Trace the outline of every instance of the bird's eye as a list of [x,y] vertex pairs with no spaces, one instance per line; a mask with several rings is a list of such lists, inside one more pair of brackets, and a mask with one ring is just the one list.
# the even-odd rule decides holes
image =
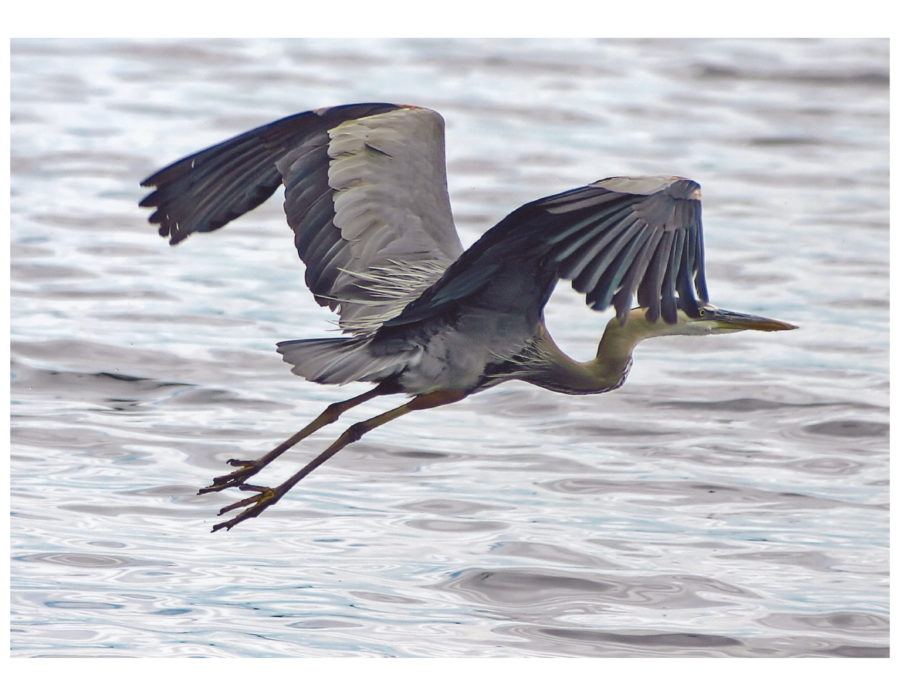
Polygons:
[[706,313],[706,311],[702,308],[698,308],[698,317],[701,318],[705,317]]

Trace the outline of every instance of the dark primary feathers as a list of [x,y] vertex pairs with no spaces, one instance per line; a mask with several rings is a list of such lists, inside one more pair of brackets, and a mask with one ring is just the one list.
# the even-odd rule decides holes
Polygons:
[[679,177],[616,177],[534,201],[515,210],[463,253],[452,220],[446,187],[442,118],[433,110],[389,104],[357,104],[297,114],[255,129],[173,163],[141,183],[156,188],[140,205],[157,208],[149,218],[174,245],[194,232],[213,231],[265,201],[283,182],[287,220],[295,233],[295,245],[307,268],[306,281],[319,303],[340,311],[344,330],[368,315],[379,317],[370,285],[373,274],[390,275],[392,269],[427,268],[430,287],[415,287],[384,325],[386,332],[450,312],[487,306],[495,310],[539,315],[557,279],[568,278],[593,309],[602,310],[613,304],[620,319],[625,318],[634,296],[648,311],[648,318],[675,322],[676,295],[687,313],[697,315],[699,303],[708,301],[705,284],[699,184]]
[[339,312],[344,326],[360,322],[367,315],[381,310],[364,275],[375,269],[397,273],[392,264],[431,261],[437,275],[463,251],[453,224],[447,188],[443,144],[443,118],[431,110],[387,104],[353,104],[300,113],[247,132],[175,162],[144,180],[141,185],[157,187],[139,205],[156,208],[149,221],[159,224],[159,233],[176,245],[194,232],[212,231],[264,202],[281,184],[285,185],[285,214],[295,234],[295,246],[306,267],[305,281],[319,303]]
[[361,104],[295,114],[249,131],[176,161],[143,180],[140,186],[155,186],[157,190],[153,191],[140,202],[139,206],[158,208],[149,218],[149,222],[158,224],[160,236],[169,237],[172,245],[179,243],[192,233],[213,231],[266,201],[282,183],[282,176],[275,165],[281,157],[309,137],[320,135],[344,121],[395,109],[393,104]]
[[647,317],[652,322],[661,316],[669,323],[676,322],[676,294],[680,297],[682,309],[697,317],[700,302],[708,302],[704,271],[699,184],[679,177],[615,177],[541,199],[520,207],[483,235],[423,296],[409,305],[402,314],[386,323],[388,327],[415,322],[486,290],[495,292],[498,284],[513,282],[510,276],[527,275],[550,283],[543,294],[548,295],[556,278],[571,279],[574,289],[587,295],[587,304],[599,311],[613,304],[620,320],[626,316],[635,293],[641,306],[648,308]]

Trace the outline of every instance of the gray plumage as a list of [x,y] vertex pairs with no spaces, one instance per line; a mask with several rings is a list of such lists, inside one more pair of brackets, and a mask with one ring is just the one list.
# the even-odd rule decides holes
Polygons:
[[141,183],[158,188],[140,203],[158,208],[150,218],[175,245],[195,231],[212,231],[264,201],[282,182],[285,187],[285,212],[306,270],[305,280],[318,302],[339,312],[341,328],[354,338],[280,342],[278,349],[297,374],[324,384],[395,379],[399,388],[412,394],[445,389],[473,390],[485,386],[484,375],[507,359],[513,365],[537,334],[543,308],[558,278],[570,279],[595,310],[614,304],[623,321],[635,295],[650,317],[675,323],[676,295],[689,313],[706,301],[698,184],[678,177],[611,178],[528,203],[502,220],[464,253],[454,228],[446,185],[442,117],[429,109],[382,104],[359,104],[308,112],[276,121],[178,161]]
[[[239,470],[218,478],[201,493],[236,486],[259,494],[222,510],[253,505],[234,519],[213,528],[228,528],[248,517],[255,516],[326,459],[370,429],[412,410],[440,406],[509,379],[520,379],[548,389],[573,394],[600,393],[620,386],[628,373],[633,347],[640,341],[656,335],[713,333],[746,329],[779,330],[795,327],[778,321],[721,311],[709,305],[705,279],[699,184],[677,176],[608,178],[524,204],[491,228],[464,252],[453,224],[445,174],[443,120],[436,112],[418,107],[376,103],[348,105],[300,113],[260,127],[179,160],[141,182],[155,188],[139,205],[156,209],[149,218],[174,245],[196,232],[210,232],[259,205],[284,184],[284,208],[298,254],[306,266],[305,280],[317,302],[337,312],[344,337],[282,341],[277,348],[294,373],[319,383],[375,382],[372,391],[332,406],[295,436],[257,460],[232,462]],[[243,483],[289,447],[359,403],[378,395],[399,392],[415,396],[408,404],[352,426],[329,448],[276,490]],[[543,307],[559,279],[568,279],[593,310],[614,306],[617,317],[608,324],[593,361],[575,362],[558,348],[543,323]]]

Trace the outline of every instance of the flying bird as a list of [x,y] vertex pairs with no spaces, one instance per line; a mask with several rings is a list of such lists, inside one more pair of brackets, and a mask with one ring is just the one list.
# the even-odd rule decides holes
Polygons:
[[[409,412],[446,405],[514,378],[566,395],[597,394],[621,387],[627,376],[635,346],[644,339],[667,335],[706,335],[746,330],[777,331],[797,328],[786,322],[724,310],[710,304],[704,273],[700,185],[679,176],[611,177],[530,202],[514,210],[464,251],[454,226],[446,183],[443,118],[430,108],[367,102],[308,111],[274,121],[174,162],[140,182],[155,188],[139,205],[155,209],[148,219],[173,246],[195,232],[212,232],[266,201],[281,184],[286,188],[284,208],[305,273],[305,280],[316,301],[337,313],[343,336],[283,341],[276,348],[295,374],[321,384],[374,383],[374,389],[330,405],[307,426],[256,460],[228,460],[231,470],[197,492],[203,494],[235,487],[252,495],[220,509],[219,515],[242,510],[211,530],[227,529],[266,510],[321,464],[371,430]],[[594,311],[615,307],[593,359],[581,363],[565,354],[555,343],[543,321],[543,309],[558,280],[567,279]],[[246,483],[277,457],[348,410],[378,396],[402,393],[412,396],[405,404],[349,426],[332,444],[291,477],[274,487]]]

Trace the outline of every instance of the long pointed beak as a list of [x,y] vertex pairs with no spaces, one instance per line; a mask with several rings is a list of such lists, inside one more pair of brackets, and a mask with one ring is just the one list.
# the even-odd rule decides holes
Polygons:
[[793,330],[798,326],[778,320],[754,315],[745,314],[719,308],[714,309],[707,307],[705,319],[718,322],[722,329],[745,330],[772,331]]

